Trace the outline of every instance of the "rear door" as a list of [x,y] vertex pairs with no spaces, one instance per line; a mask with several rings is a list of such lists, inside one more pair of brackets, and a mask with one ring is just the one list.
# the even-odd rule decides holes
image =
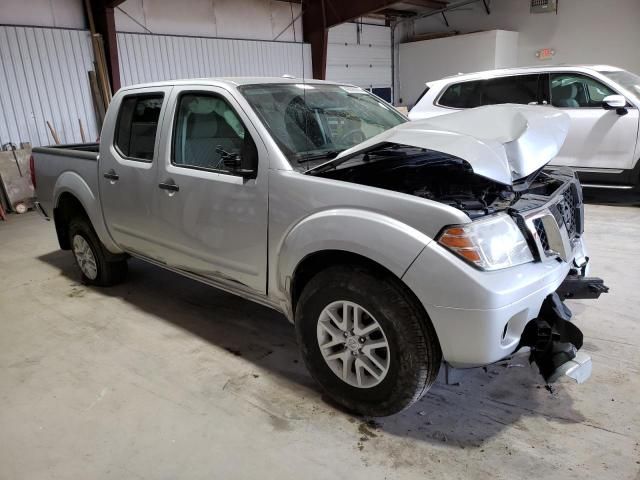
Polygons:
[[550,73],[549,78],[549,103],[567,113],[571,119],[570,129],[562,149],[552,163],[558,165],[567,165],[586,173],[621,173],[623,169],[632,168],[638,125],[638,110],[634,107],[629,107],[626,114],[620,115],[614,110],[606,110],[602,108],[602,99],[609,95],[618,94],[613,89],[593,77],[579,73]]
[[[260,294],[266,293],[268,198],[268,153],[255,128],[236,100],[224,89],[216,87],[185,87],[174,87],[164,124],[167,134],[162,143],[159,166],[152,195],[155,227],[162,259],[170,266],[216,280],[226,280],[242,285]],[[238,169],[248,166],[257,155],[258,167],[254,178],[249,178]]]
[[159,254],[153,232],[153,194],[156,190],[157,160],[159,137],[159,127],[167,102],[171,87],[135,89],[121,97],[115,97],[109,110],[109,115],[105,120],[105,125],[115,124],[113,131],[105,131],[101,140],[99,170],[100,197],[106,224],[109,232],[118,245],[128,251],[154,258]]

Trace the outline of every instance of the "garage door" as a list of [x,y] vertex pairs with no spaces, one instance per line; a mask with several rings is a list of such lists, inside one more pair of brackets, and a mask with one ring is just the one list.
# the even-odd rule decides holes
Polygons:
[[327,79],[354,84],[367,89],[372,89],[383,97],[390,96],[391,80],[391,59],[390,28],[382,25],[347,23],[329,29],[327,57]]

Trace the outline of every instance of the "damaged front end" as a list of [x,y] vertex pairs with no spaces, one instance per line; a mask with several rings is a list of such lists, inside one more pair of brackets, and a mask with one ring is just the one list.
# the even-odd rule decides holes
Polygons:
[[543,378],[549,385],[565,376],[579,383],[586,381],[591,375],[591,357],[580,350],[583,344],[583,335],[579,328],[571,321],[572,313],[564,303],[564,299],[596,299],[609,290],[600,278],[587,276],[589,258],[585,256],[580,246],[584,228],[584,210],[581,187],[573,172],[566,169],[547,169],[532,177],[522,185],[522,193],[517,201],[510,207],[510,212],[523,231],[529,232],[530,245],[540,262],[571,262],[571,269],[561,285],[544,300],[538,316],[526,325],[517,348],[530,347],[530,361],[536,363]]
[[536,363],[541,374],[547,383],[553,383],[563,376],[567,376],[579,383],[586,381],[591,375],[591,358],[583,352],[579,352],[583,344],[583,335],[579,328],[570,321],[572,314],[568,307],[564,304],[557,293],[553,293],[546,298],[543,304],[538,317],[528,323],[522,335],[518,349],[525,347],[530,347],[530,361]]

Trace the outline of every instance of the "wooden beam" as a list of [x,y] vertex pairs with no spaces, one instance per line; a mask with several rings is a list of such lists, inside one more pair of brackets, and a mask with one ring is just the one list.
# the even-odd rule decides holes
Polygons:
[[117,91],[121,86],[116,32],[114,14],[114,9],[125,0],[89,0],[91,11],[90,22],[92,15],[95,32],[101,34],[104,44],[105,58],[111,86],[113,92]]
[[326,15],[325,0],[305,0],[302,5],[303,11],[302,15],[303,31],[303,38],[305,42],[310,43],[311,47],[312,67],[313,78],[318,79],[326,79],[326,73],[327,48],[328,40],[328,28],[326,25]]

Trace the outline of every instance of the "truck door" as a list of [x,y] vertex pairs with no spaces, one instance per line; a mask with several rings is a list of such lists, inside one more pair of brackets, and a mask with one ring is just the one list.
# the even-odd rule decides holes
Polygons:
[[157,258],[159,254],[153,229],[152,212],[152,195],[157,188],[157,148],[159,140],[158,129],[171,87],[135,89],[121,97],[114,98],[104,125],[116,125],[113,129],[105,128],[101,140],[98,177],[100,196],[105,222],[110,234],[117,244],[129,252],[142,254],[148,257]]
[[[266,147],[246,114],[231,94],[222,88],[212,87],[175,87],[171,94],[170,107],[164,120],[161,154],[153,197],[155,229],[161,242],[162,259],[170,266],[215,280],[233,282],[260,294],[266,293],[268,200],[268,155]],[[249,165],[257,166],[252,173],[246,173]]]
[[614,110],[606,110],[601,106],[605,96],[617,94],[613,89],[596,79],[587,75],[576,73],[551,73],[549,87],[551,105],[560,109],[569,115],[571,119],[570,129],[565,142],[557,157],[552,160],[552,164],[572,166],[581,173],[621,173],[623,169],[632,169],[638,126],[638,111],[635,107],[627,109],[627,114],[621,116]]

